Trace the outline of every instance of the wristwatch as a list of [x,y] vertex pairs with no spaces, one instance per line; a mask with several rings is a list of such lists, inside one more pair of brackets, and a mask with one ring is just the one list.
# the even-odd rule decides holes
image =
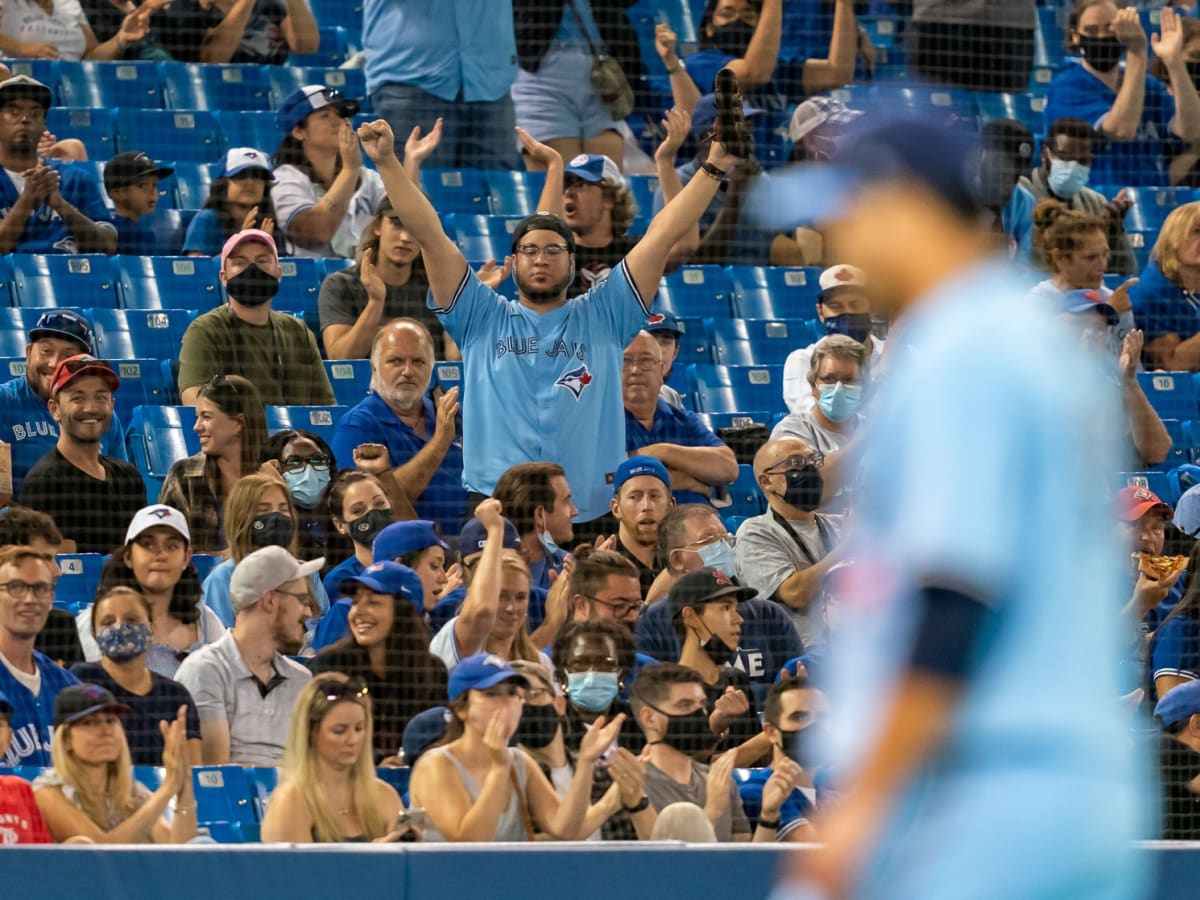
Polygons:
[[622,802],[622,806],[626,813],[630,814],[634,814],[642,812],[650,806],[650,801],[648,795],[643,794],[641,799],[634,807],[625,806]]

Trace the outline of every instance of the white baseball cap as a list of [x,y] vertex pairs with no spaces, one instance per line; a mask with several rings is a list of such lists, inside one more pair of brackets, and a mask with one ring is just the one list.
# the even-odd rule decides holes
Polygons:
[[824,270],[819,277],[819,286],[822,292],[841,287],[866,287],[866,276],[862,269],[851,265],[842,264],[830,267]]
[[325,562],[324,557],[302,563],[283,547],[269,546],[251,553],[235,566],[230,583],[230,599],[235,613],[253,606],[268,591],[273,590],[288,582],[308,577],[321,569]]
[[225,156],[222,173],[222,177],[232,177],[244,171],[251,169],[259,169],[266,173],[269,180],[273,181],[272,169],[268,155],[264,152],[251,147],[236,147],[228,150]]
[[144,532],[150,528],[160,526],[165,526],[173,529],[190,544],[190,533],[187,520],[183,513],[177,509],[163,504],[156,504],[140,509],[132,519],[126,533],[125,544],[133,542]]

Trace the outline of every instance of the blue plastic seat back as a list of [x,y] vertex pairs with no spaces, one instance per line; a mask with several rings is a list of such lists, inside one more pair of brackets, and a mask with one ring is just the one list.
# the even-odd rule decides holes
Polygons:
[[215,257],[156,257],[118,256],[120,292],[122,304],[127,309],[194,309],[203,312],[219,306],[224,300],[218,276],[219,263]]
[[142,406],[167,405],[178,403],[177,387],[164,371],[160,359],[128,358],[110,360],[121,380],[120,389],[114,393],[114,412],[125,423],[130,422],[135,408]]
[[197,825],[208,826],[212,823],[223,823],[249,825],[257,825],[254,807],[254,797],[246,771],[240,765],[221,765],[217,766],[197,766],[193,768],[193,778],[196,801]]
[[199,162],[213,162],[219,158],[225,147],[217,119],[213,112],[204,110],[172,111],[121,108],[116,127],[117,152],[141,151],[156,158],[173,158],[177,160]]
[[272,793],[278,785],[280,772],[278,768],[266,766],[245,767],[252,792],[253,802],[257,818],[261,822],[265,814],[269,799]]
[[156,63],[146,61],[96,62],[91,61],[73,62],[59,61],[58,69],[60,81],[59,92],[64,106],[79,107],[149,109],[162,109],[164,105],[162,76]]
[[766,503],[751,466],[743,464],[738,466],[738,478],[728,487],[733,503],[728,507],[721,509],[721,515],[749,517],[761,514],[766,508]]
[[447,391],[456,386],[460,390],[459,403],[463,401],[463,364],[459,361],[436,361],[434,367],[434,384],[442,389]]
[[653,305],[656,310],[669,311],[677,316],[691,318],[728,317],[731,313],[732,285],[724,269],[718,266],[701,265],[681,267],[663,278]]
[[718,364],[733,365],[783,365],[791,351],[812,344],[816,329],[811,321],[800,319],[708,319],[705,324],[713,336],[714,359]]
[[226,110],[215,112],[223,135],[223,145],[213,149],[213,154],[197,162],[216,164],[222,162],[225,149],[235,147],[251,147],[268,154],[274,153],[282,138],[275,112]]
[[97,341],[97,352],[105,358],[170,358],[178,356],[183,334],[195,314],[188,310],[119,310],[99,309],[89,311]]
[[1161,418],[1172,418],[1186,421],[1197,418],[1198,412],[1197,386],[1192,374],[1185,372],[1138,372],[1138,380],[1149,401]]
[[84,608],[93,602],[103,566],[103,555],[95,553],[63,553],[56,556],[61,573],[55,585],[55,607],[74,613]]
[[486,171],[485,176],[489,194],[491,212],[496,215],[511,216],[527,216],[535,212],[545,181],[545,173],[518,171]]
[[363,28],[363,0],[313,0],[310,4],[314,17],[323,24],[333,27],[342,27],[348,32],[361,32]]
[[755,366],[693,365],[688,367],[689,377],[699,410],[705,412],[732,412],[748,409],[773,409],[782,406],[782,366]]
[[57,307],[61,305],[117,308],[117,270],[110,257],[99,254],[15,254],[11,256],[14,272],[15,298],[18,305],[29,308]]
[[192,557],[192,562],[196,569],[202,584],[215,566],[221,562],[221,558],[218,555],[194,553]]
[[174,184],[176,194],[175,205],[179,210],[200,210],[208,200],[211,184],[214,176],[209,163],[180,162],[175,164]]
[[115,110],[101,107],[54,107],[47,112],[46,127],[60,139],[78,139],[84,143],[92,159],[109,159],[115,154]]
[[322,280],[321,267],[316,259],[284,257],[279,260],[282,273],[280,289],[272,303],[273,307],[281,311],[306,314],[311,311],[315,316],[320,285]]
[[194,432],[195,412],[193,407],[183,406],[147,405],[134,410],[127,431],[127,441],[131,458],[147,482],[154,480],[160,482],[165,478],[174,462],[200,452],[199,441]]
[[338,406],[352,406],[363,400],[370,389],[371,371],[370,361],[366,359],[352,359],[348,360],[325,360],[324,363]]
[[316,52],[302,55],[294,54],[288,58],[289,65],[304,67],[338,67],[345,61],[350,52],[350,43],[348,31],[343,27],[320,25],[319,30],[319,46]]
[[733,305],[735,314],[741,318],[772,319],[811,318],[815,316],[815,305],[820,291],[819,284],[820,269],[816,267],[782,267],[732,266],[727,269],[733,289]]
[[267,76],[263,66],[236,64],[219,65],[171,62],[159,63],[163,82],[165,108],[175,110],[253,110],[262,111],[272,109]]
[[270,434],[285,429],[307,430],[318,435],[332,446],[334,426],[348,408],[343,406],[267,406],[266,411],[267,424]]
[[488,186],[481,171],[473,169],[428,169],[421,172],[422,187],[440,214],[463,213],[486,215],[490,213]]

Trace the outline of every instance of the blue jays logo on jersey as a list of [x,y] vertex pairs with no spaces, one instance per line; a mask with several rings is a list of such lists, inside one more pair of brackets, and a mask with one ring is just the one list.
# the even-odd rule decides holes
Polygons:
[[566,372],[555,382],[557,386],[561,386],[572,392],[577,400],[592,381],[592,376],[586,365],[581,365]]

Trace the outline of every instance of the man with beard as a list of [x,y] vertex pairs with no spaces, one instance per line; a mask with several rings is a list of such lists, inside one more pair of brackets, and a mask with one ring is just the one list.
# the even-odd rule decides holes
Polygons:
[[[4,439],[11,444],[14,494],[18,494],[25,476],[35,463],[53,449],[58,436],[58,429],[47,407],[52,379],[56,368],[64,359],[82,353],[94,353],[92,326],[86,318],[69,310],[49,310],[42,315],[28,334],[25,373],[0,385],[0,426],[4,431]],[[127,460],[124,430],[118,418],[113,416],[109,430],[102,439],[102,452],[114,459]]]
[[619,363],[622,350],[644,325],[671,247],[695,224],[729,171],[739,162],[715,141],[703,177],[695,178],[651,223],[646,234],[602,284],[568,302],[567,291],[575,276],[575,238],[568,224],[554,215],[532,215],[516,225],[512,237],[517,300],[508,300],[485,286],[470,270],[458,246],[446,236],[433,206],[406,174],[395,156],[393,134],[382,120],[359,128],[365,151],[376,164],[394,207],[422,248],[430,284],[430,303],[463,352],[465,391],[471,399],[464,413],[464,487],[478,495],[490,494],[501,474],[517,463],[535,460],[558,462],[564,469],[584,524],[608,513],[612,475],[623,456]]
[[370,352],[371,370],[371,393],[342,416],[334,430],[332,448],[336,459],[346,466],[353,462],[357,448],[370,444],[384,447],[397,483],[403,485],[420,518],[438,522],[445,533],[457,533],[466,511],[466,494],[462,486],[463,457],[462,442],[457,426],[459,388],[453,387],[435,402],[428,394],[435,358],[434,340],[427,327],[412,318],[398,318],[386,324],[376,332]]
[[300,651],[312,602],[308,577],[325,565],[324,557],[301,564],[284,548],[273,546],[253,552],[236,565],[230,584],[231,601],[236,614],[235,625],[218,640],[191,654],[180,667],[175,678],[189,690],[196,704],[201,723],[203,765],[280,765],[296,699],[311,676],[309,670],[288,658]]
[[180,351],[178,383],[183,403],[194,406],[202,386],[218,375],[240,375],[255,383],[265,405],[332,405],[336,402],[313,334],[299,318],[271,310],[271,300],[279,290],[282,274],[273,236],[257,228],[238,231],[227,240],[220,255],[220,278],[228,293],[229,303],[196,317],[184,334]]
[[108,220],[108,214],[98,182],[82,168],[68,165],[57,159],[38,157],[38,143],[45,129],[46,113],[52,102],[52,93],[47,86],[27,76],[17,75],[0,82],[0,166],[4,171],[0,173],[0,253],[116,253],[118,232]]
[[666,466],[676,503],[708,503],[712,488],[732,483],[738,476],[737,456],[693,412],[672,406],[660,397],[665,368],[661,347],[654,337],[643,331],[625,349],[622,360],[622,392],[625,409],[626,452],[656,458]]
[[660,524],[675,503],[671,493],[670,477],[666,467],[657,459],[647,456],[631,456],[618,467],[614,483],[614,495],[611,505],[612,514],[619,523],[616,550],[636,567],[641,596],[644,600],[658,573],[655,566]]
[[53,376],[48,407],[60,430],[56,446],[31,468],[20,491],[21,504],[51,515],[66,541],[74,541],[78,553],[105,553],[123,544],[126,526],[146,503],[146,487],[136,468],[128,462],[107,457],[101,454],[101,438],[109,431],[113,414],[113,395],[121,383],[109,363],[81,353],[60,363]]

